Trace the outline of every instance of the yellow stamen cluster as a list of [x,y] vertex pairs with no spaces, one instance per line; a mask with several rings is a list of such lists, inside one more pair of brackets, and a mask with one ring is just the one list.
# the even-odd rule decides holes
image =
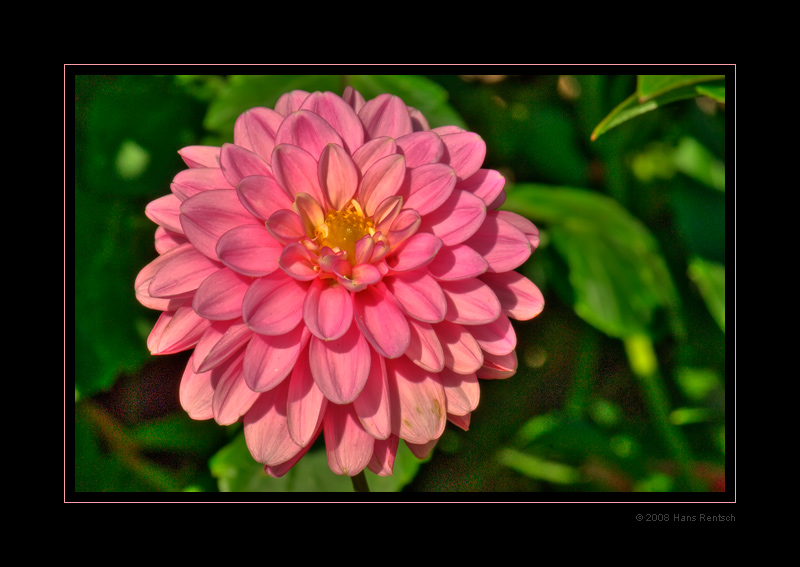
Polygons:
[[342,210],[328,213],[324,222],[316,228],[315,235],[320,246],[327,246],[335,250],[337,249],[347,253],[347,259],[351,264],[355,264],[355,245],[364,235],[371,235],[375,233],[373,220],[366,217],[359,203],[355,200],[351,200]]

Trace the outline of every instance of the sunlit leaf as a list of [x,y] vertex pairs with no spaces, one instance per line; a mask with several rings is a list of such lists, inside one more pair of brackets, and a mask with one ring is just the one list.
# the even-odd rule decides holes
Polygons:
[[637,81],[637,92],[640,102],[644,102],[660,96],[667,92],[682,88],[688,86],[724,79],[725,75],[639,75]]
[[580,480],[580,474],[576,469],[568,465],[548,460],[510,448],[504,448],[498,452],[498,459],[500,463],[528,477],[557,484],[574,484]]
[[710,312],[722,330],[725,331],[725,266],[696,257],[691,260],[688,271],[688,275],[697,286]]
[[687,136],[681,139],[673,154],[673,161],[678,170],[707,186],[725,192],[725,164],[719,160],[706,148],[695,139]]
[[611,336],[622,338],[634,335],[647,335],[655,310],[665,307],[672,316],[673,331],[680,332],[680,324],[676,314],[677,296],[668,270],[654,238],[645,226],[614,200],[594,192],[578,189],[527,184],[518,184],[510,192],[503,208],[519,213],[545,228],[558,252],[564,257],[569,268],[569,279],[574,291],[576,313],[592,325]]
[[712,86],[706,85],[699,85],[697,88],[698,93],[704,96],[707,96],[718,102],[725,103],[725,86],[723,85]]
[[712,370],[703,368],[683,367],[678,370],[676,378],[678,384],[685,395],[690,399],[694,401],[701,401],[713,391],[721,387],[721,382],[718,374]]
[[643,76],[652,78],[646,80],[642,88],[641,77],[638,89],[609,113],[595,128],[591,135],[591,139],[595,140],[600,136],[619,125],[631,119],[676,101],[694,98],[702,95],[698,91],[698,83],[704,83],[708,81],[717,81],[706,85],[716,89],[720,84],[720,79],[724,80],[724,76],[701,75],[695,76],[683,75],[679,76]]

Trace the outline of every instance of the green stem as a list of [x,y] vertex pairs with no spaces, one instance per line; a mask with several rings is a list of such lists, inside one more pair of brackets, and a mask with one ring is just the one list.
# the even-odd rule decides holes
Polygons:
[[370,491],[365,475],[363,471],[350,478],[354,486],[353,487],[355,492],[370,492]]
[[669,415],[670,404],[658,369],[658,363],[653,344],[650,338],[644,335],[633,335],[624,340],[626,351],[631,369],[643,386],[643,392],[648,406],[656,427],[671,456],[678,465],[681,475],[689,488],[693,490],[702,490],[693,472],[693,463],[688,444],[681,432],[670,422]]

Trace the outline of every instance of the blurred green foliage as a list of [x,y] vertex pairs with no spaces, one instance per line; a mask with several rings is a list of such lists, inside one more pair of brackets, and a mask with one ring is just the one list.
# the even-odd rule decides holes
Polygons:
[[151,358],[144,342],[158,314],[140,306],[133,295],[133,282],[139,270],[156,256],[153,244],[154,225],[143,215],[146,203],[168,193],[170,181],[184,166],[176,151],[186,145],[230,142],[237,114],[253,106],[272,106],[280,95],[292,89],[341,91],[350,84],[368,98],[392,91],[425,114],[432,126],[456,124],[481,134],[487,145],[486,165],[506,175],[508,196],[504,206],[533,220],[541,231],[541,246],[521,269],[543,290],[547,307],[537,319],[516,324],[520,367],[515,378],[482,382],[481,401],[468,433],[449,425],[429,460],[418,462],[402,444],[393,478],[368,477],[372,491],[478,491],[559,492],[724,491],[726,402],[725,325],[725,146],[725,75],[466,75],[462,76],[270,75],[107,76],[74,74],[75,108],[75,491],[351,491],[350,482],[328,471],[323,447],[316,446],[284,479],[271,479],[246,453],[239,426],[223,427],[186,418],[176,399],[186,354]]

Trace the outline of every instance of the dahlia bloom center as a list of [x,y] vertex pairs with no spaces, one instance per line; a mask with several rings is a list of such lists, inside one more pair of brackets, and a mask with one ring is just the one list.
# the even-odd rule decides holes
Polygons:
[[351,265],[355,265],[356,243],[364,237],[368,238],[375,234],[373,219],[366,218],[359,203],[354,199],[343,210],[328,212],[324,222],[315,228],[315,235],[319,240],[321,246],[331,248],[334,252],[341,251],[346,253],[346,259]]

